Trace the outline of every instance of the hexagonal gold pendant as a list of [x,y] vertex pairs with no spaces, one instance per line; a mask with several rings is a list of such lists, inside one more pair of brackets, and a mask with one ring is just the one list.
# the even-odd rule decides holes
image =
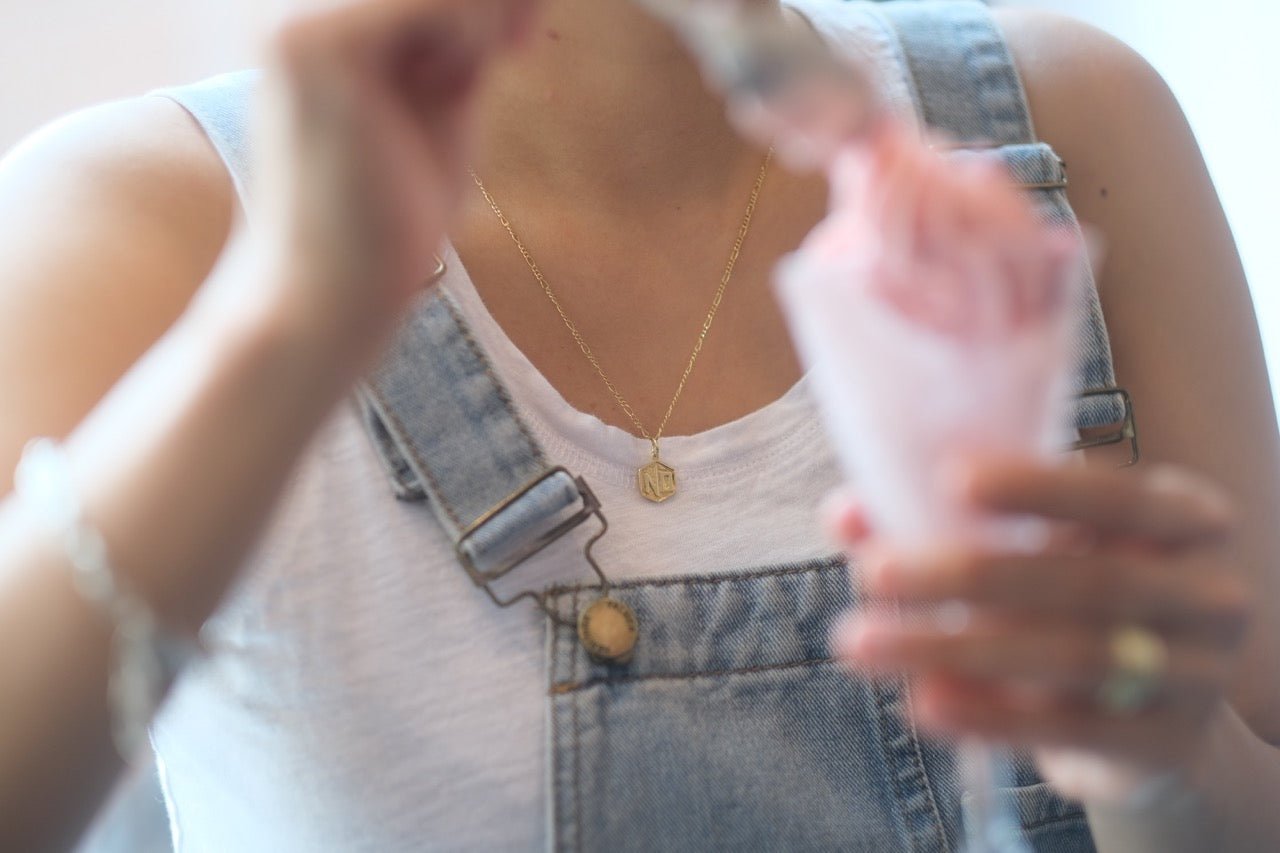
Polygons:
[[637,470],[637,485],[642,496],[653,502],[662,502],[675,494],[676,488],[675,470],[659,460],[655,460]]

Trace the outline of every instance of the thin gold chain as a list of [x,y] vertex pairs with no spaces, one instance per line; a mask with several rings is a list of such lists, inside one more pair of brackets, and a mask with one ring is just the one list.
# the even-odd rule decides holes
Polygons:
[[683,371],[676,390],[656,433],[651,436],[630,405],[607,376],[587,342],[565,311],[527,248],[517,235],[512,225],[474,170],[468,169],[473,180],[522,255],[533,275],[565,324],[579,348],[598,374],[620,407],[646,439],[650,440],[654,459],[658,458],[658,442],[681,395],[712,324],[728,283],[731,278],[742,246],[749,231],[757,202],[774,153],[771,147],[767,152],[751,192],[746,210],[732,247],[729,258],[688,362]]

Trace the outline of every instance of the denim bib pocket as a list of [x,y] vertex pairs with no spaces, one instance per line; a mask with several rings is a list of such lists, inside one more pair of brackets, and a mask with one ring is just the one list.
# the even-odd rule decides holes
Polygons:
[[901,687],[856,678],[831,659],[826,640],[833,619],[855,603],[843,558],[830,558],[729,574],[616,583],[609,593],[630,606],[640,619],[640,640],[628,665],[595,663],[582,649],[571,622],[599,593],[586,587],[556,590],[549,599],[562,609],[563,625],[549,619],[549,808],[552,844],[555,850],[756,850],[947,851],[946,833],[915,735],[903,721]]

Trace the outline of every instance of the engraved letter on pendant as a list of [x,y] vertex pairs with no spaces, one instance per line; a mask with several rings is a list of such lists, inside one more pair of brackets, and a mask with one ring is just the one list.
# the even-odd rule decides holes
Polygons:
[[638,487],[642,495],[649,500],[655,502],[661,502],[674,495],[676,489],[675,470],[660,461],[656,460],[637,470]]

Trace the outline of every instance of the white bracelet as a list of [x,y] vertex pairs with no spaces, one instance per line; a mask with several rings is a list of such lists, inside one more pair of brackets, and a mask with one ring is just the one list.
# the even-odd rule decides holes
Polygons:
[[50,438],[39,438],[28,442],[14,475],[15,493],[57,539],[71,564],[73,581],[79,593],[105,615],[113,625],[112,660],[108,693],[112,733],[117,750],[127,762],[138,755],[147,738],[147,728],[171,679],[195,651],[195,644],[166,637],[148,604],[123,586],[111,566],[104,537],[86,521],[65,451]]

